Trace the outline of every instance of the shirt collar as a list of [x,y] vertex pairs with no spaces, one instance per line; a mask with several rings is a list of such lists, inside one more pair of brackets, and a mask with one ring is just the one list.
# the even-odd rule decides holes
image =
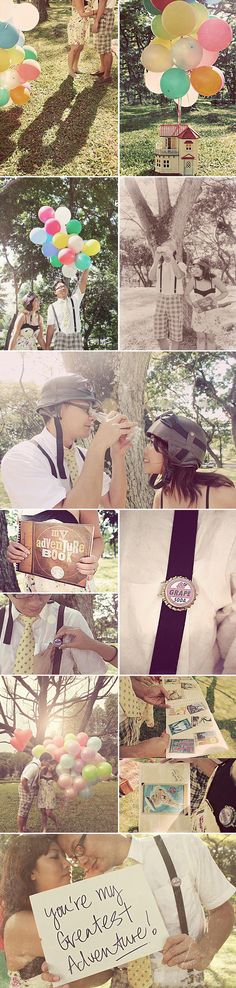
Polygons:
[[[41,620],[41,619],[45,621],[45,619],[47,615],[47,610],[49,602],[47,602],[44,606],[40,613],[41,614],[36,615],[34,619],[35,622]],[[12,618],[14,623],[17,619],[21,619],[22,615],[17,609],[14,604],[13,602],[12,605]]]

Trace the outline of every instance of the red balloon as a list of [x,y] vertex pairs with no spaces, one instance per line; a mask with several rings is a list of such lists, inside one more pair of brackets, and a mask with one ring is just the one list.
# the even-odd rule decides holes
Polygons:
[[59,221],[54,218],[50,218],[46,221],[45,225],[45,229],[46,233],[53,235],[61,231],[61,226],[59,222]]
[[161,14],[164,10],[173,0],[151,0],[152,4]]
[[16,729],[15,728],[13,737],[10,742],[12,746],[17,750],[19,751],[23,751],[31,737],[32,737],[32,731],[30,730],[26,730]]

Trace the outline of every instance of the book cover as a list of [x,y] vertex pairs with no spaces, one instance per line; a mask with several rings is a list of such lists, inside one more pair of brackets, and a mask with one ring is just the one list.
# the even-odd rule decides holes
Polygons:
[[76,585],[83,588],[86,584],[86,579],[80,577],[76,564],[81,558],[91,555],[92,551],[94,532],[94,526],[77,523],[66,523],[55,521],[41,521],[28,520],[20,522],[19,531],[19,541],[30,550],[29,556],[18,564],[19,572],[30,574],[63,583]]

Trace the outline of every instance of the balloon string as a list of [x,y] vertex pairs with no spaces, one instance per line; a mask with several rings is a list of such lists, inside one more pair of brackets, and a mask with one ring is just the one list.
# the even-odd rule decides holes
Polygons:
[[178,124],[181,124],[181,109],[182,101],[180,97],[178,100]]

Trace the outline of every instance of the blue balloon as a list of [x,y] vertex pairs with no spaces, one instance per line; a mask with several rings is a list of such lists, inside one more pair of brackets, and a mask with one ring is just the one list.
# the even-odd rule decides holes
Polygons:
[[34,245],[41,246],[45,243],[47,239],[47,235],[43,228],[33,228],[30,233],[30,239],[31,241]]
[[85,798],[85,799],[90,797],[91,796],[90,789],[88,788],[86,788],[80,792],[79,795],[80,797]]
[[50,241],[46,241],[43,246],[42,249],[42,254],[47,258],[55,257],[58,256],[58,251],[56,247]]
[[5,49],[9,49],[15,46],[18,41],[19,37],[19,31],[12,25],[8,22],[0,21],[0,47]]
[[18,45],[19,46],[23,48],[25,45],[25,35],[20,30],[18,41],[17,43]]

